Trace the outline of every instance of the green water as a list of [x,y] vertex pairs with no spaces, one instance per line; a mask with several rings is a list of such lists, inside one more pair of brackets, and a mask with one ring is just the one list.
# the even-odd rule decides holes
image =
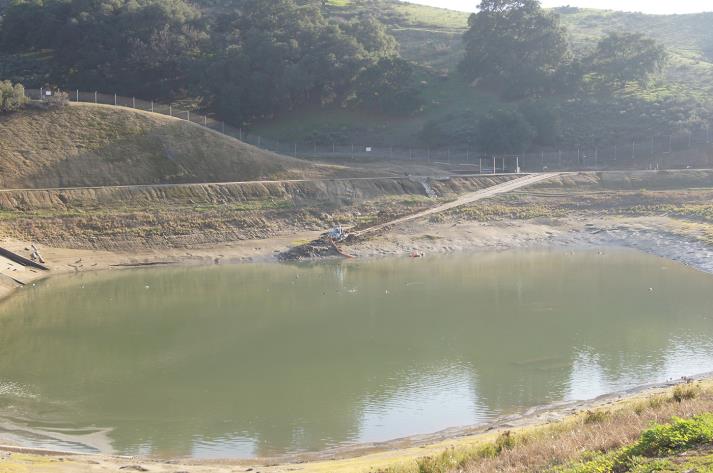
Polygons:
[[385,440],[477,423],[553,401],[583,399],[639,385],[713,370],[713,277],[661,259],[629,251],[585,252],[507,252],[498,254],[304,265],[258,265],[140,270],[55,278],[21,291],[0,306],[0,439],[45,447],[109,451],[123,454],[188,455],[201,458],[262,456],[321,449],[358,442]]

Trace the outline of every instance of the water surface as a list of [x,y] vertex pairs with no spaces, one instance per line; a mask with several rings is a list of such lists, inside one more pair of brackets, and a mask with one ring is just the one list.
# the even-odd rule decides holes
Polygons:
[[202,458],[265,456],[321,449],[358,442],[386,440],[485,421],[552,401],[583,399],[639,385],[713,370],[713,277],[661,259],[629,251],[585,252],[508,252],[496,254],[302,265],[258,265],[140,270],[55,278],[21,291],[0,306],[0,438],[45,447],[110,451],[123,454],[186,455]]

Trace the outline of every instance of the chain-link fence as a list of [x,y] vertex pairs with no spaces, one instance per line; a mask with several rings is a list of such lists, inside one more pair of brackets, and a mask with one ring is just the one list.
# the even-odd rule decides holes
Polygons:
[[[436,149],[421,146],[405,147],[379,146],[351,143],[287,143],[268,139],[244,129],[231,126],[207,113],[188,109],[184,107],[96,92],[67,92],[69,101],[119,106],[166,115],[185,120],[235,138],[265,150],[304,159],[312,159],[332,161],[375,161],[384,160],[417,162],[448,166],[452,172],[475,173],[552,171],[658,169],[709,168],[713,166],[713,146],[710,128],[706,127],[693,132],[685,130],[671,134],[653,134],[647,137],[635,137],[625,143],[609,143],[601,145],[579,146],[575,149],[553,149],[530,151],[517,155],[493,156],[479,151],[473,147],[455,145]],[[39,89],[29,89],[25,92],[32,100],[47,100],[58,92]]]

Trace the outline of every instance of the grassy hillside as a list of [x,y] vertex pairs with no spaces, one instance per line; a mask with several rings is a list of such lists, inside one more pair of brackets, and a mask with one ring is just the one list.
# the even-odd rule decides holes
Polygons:
[[264,151],[179,120],[153,114],[93,105],[74,105],[56,110],[31,110],[0,117],[0,187],[15,188],[107,185],[231,181],[285,178],[297,178],[327,174],[332,170]]
[[[419,65],[418,80],[424,104],[423,110],[413,116],[397,118],[339,108],[302,110],[256,125],[256,132],[278,140],[381,144],[400,146],[462,146],[472,133],[473,126],[481,116],[496,107],[518,107],[518,103],[504,103],[486,91],[474,89],[459,77],[456,67],[463,54],[462,36],[470,14],[391,0],[330,0],[329,14],[349,18],[362,13],[373,14],[386,23],[391,33],[399,40],[402,56]],[[612,96],[585,96],[573,101],[557,97],[547,99],[546,104],[559,108],[562,118],[563,147],[586,143],[619,141],[624,144],[636,138],[703,127],[712,109],[713,61],[713,14],[677,15],[652,15],[571,8],[562,8],[557,10],[569,32],[575,53],[581,56],[594,47],[598,39],[609,31],[640,32],[654,37],[666,46],[670,55],[670,62],[656,82],[648,90],[633,86]]]

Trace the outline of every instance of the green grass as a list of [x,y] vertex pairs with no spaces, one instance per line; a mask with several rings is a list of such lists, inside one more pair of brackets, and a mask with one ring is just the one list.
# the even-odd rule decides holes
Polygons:
[[643,432],[639,440],[635,443],[611,453],[599,454],[591,454],[591,458],[569,466],[551,469],[550,473],[622,473],[626,472],[639,473],[661,471],[691,471],[686,464],[677,465],[667,457],[699,447],[709,445],[713,446],[713,413],[707,413],[688,419],[674,418],[672,422],[667,424],[658,424]]

